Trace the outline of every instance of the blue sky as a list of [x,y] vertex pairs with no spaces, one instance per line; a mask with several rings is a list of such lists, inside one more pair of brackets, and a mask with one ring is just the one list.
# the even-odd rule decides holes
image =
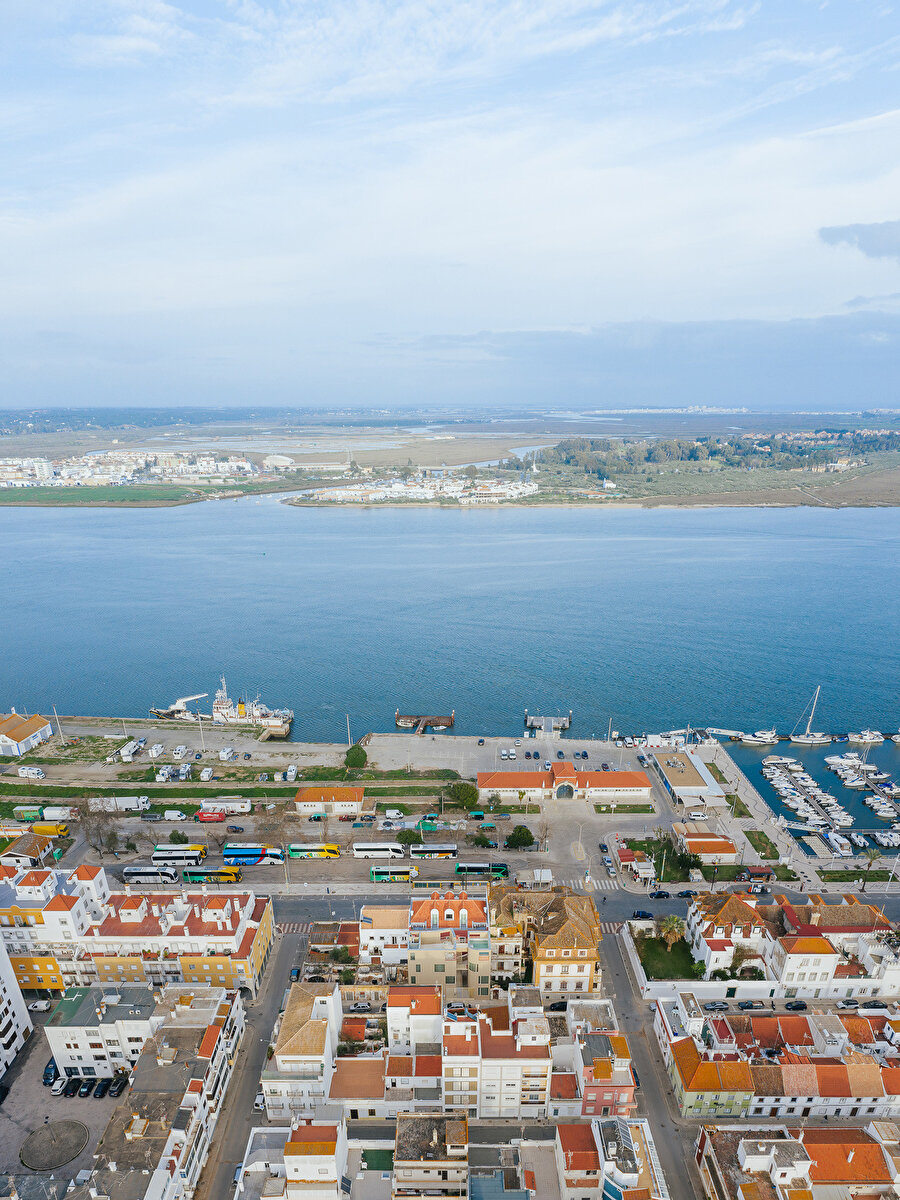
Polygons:
[[608,0],[394,0],[245,0],[169,3],[154,0],[5,0],[0,43],[0,354],[4,405],[163,403],[427,404],[568,403],[595,405],[710,403],[808,409],[894,406],[900,338],[900,14],[889,0]]

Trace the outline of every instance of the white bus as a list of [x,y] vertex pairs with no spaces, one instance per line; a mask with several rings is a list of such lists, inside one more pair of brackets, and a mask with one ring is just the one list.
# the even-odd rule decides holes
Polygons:
[[199,866],[207,854],[205,845],[200,844],[172,845],[158,845],[151,856],[151,860],[154,865]]
[[176,885],[180,882],[178,870],[173,866],[155,865],[135,866],[125,866],[123,873],[123,879],[126,884],[163,884]]
[[410,846],[410,857],[414,859],[439,858],[457,858],[458,848],[456,844],[448,844],[426,843],[426,844]]
[[352,847],[354,858],[404,858],[404,847],[398,843],[354,843]]

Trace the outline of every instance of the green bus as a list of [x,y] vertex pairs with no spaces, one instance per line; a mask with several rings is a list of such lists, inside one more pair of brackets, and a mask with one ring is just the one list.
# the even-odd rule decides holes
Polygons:
[[417,868],[413,866],[393,866],[391,867],[371,867],[370,872],[370,881],[377,883],[410,883],[419,873]]

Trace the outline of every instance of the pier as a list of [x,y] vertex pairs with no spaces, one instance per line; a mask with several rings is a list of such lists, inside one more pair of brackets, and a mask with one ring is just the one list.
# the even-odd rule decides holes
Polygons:
[[572,709],[567,715],[549,716],[542,716],[538,714],[530,714],[526,708],[524,714],[524,720],[525,728],[539,732],[546,736],[555,736],[569,729],[572,721]]
[[445,730],[454,726],[455,722],[455,709],[447,716],[413,715],[401,714],[398,708],[395,712],[395,725],[401,729],[411,729],[417,734],[423,735],[430,728],[436,730]]

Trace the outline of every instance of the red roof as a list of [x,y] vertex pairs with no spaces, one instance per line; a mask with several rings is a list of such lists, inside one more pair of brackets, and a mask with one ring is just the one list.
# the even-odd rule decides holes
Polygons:
[[440,1077],[442,1070],[442,1059],[440,1055],[417,1055],[415,1059],[415,1075],[418,1077]]
[[599,1170],[600,1164],[599,1156],[590,1124],[559,1124],[557,1128],[557,1136],[563,1155],[567,1172],[580,1171]]
[[441,992],[439,988],[427,986],[411,986],[407,987],[389,987],[387,1004],[389,1008],[396,1008],[409,1007],[415,1014],[430,1015],[438,1015],[442,1012],[441,1001]]
[[71,911],[79,902],[79,897],[61,894],[56,894],[45,906],[43,911],[47,912],[60,911]]
[[98,877],[101,871],[101,867],[82,864],[71,873],[70,878],[74,878],[80,881],[90,881]]
[[216,1025],[209,1025],[206,1030],[201,1041],[198,1053],[198,1058],[211,1058],[221,1031],[220,1027]]
[[566,1072],[554,1072],[551,1076],[550,1094],[552,1099],[577,1099],[577,1083],[575,1074]]

